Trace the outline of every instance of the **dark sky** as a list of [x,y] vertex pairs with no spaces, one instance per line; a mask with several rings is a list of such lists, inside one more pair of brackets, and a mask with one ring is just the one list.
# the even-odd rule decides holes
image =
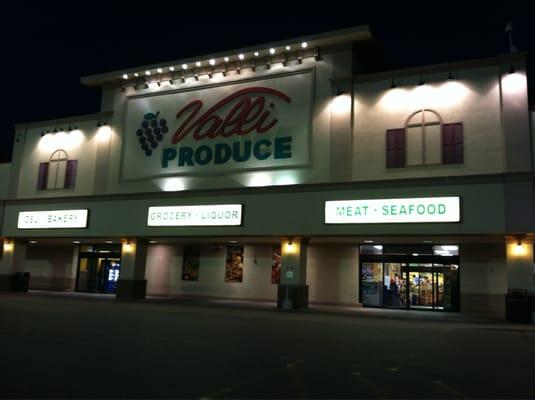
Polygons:
[[3,19],[0,30],[3,54],[1,66],[3,86],[2,118],[0,124],[0,161],[10,161],[15,123],[37,121],[98,112],[100,97],[99,91],[82,86],[79,82],[81,76],[177,59],[354,26],[370,24],[375,36],[383,45],[386,59],[393,69],[497,55],[508,51],[505,30],[505,21],[512,21],[514,42],[517,48],[530,52],[535,49],[535,13],[521,9],[485,5],[470,10],[468,0],[463,3],[430,2],[424,3],[405,2],[397,9],[381,1],[376,8],[357,1],[351,10],[348,2],[327,1],[322,8],[309,1],[302,6],[289,2],[258,1],[256,9],[251,9],[251,3],[219,2],[214,4],[198,1],[166,3],[158,1],[140,3],[134,2],[95,1],[63,3],[33,3],[21,0],[8,7],[3,4]]

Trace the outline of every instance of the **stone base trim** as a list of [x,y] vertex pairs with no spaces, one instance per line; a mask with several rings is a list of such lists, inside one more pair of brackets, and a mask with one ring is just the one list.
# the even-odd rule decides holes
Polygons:
[[146,294],[147,280],[123,280],[119,279],[117,283],[116,298],[118,300],[143,300],[146,298]]
[[304,309],[308,308],[309,298],[309,289],[308,285],[291,285],[279,284],[277,292],[277,307],[284,309]]

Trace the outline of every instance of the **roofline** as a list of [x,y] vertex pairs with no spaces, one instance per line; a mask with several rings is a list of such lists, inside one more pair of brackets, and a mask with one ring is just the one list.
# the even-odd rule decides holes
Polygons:
[[110,119],[113,115],[113,111],[105,111],[92,114],[86,114],[82,115],[50,120],[37,121],[26,123],[21,122],[14,125],[16,131],[25,129],[46,128],[48,127],[53,128],[63,124],[73,123],[77,123],[91,121],[95,121],[103,119]]
[[331,82],[338,84],[347,83],[351,81],[354,83],[361,83],[373,81],[387,80],[419,75],[425,78],[425,75],[451,70],[467,69],[478,68],[488,66],[496,66],[514,62],[520,63],[525,66],[527,56],[527,52],[518,52],[514,53],[502,54],[492,57],[459,61],[447,63],[426,65],[395,70],[391,70],[367,74],[359,74],[332,79]]
[[351,42],[371,39],[372,36],[369,25],[360,26],[299,37],[280,41],[261,44],[244,48],[227,50],[215,53],[198,55],[198,56],[141,66],[104,73],[85,76],[81,78],[80,82],[85,85],[90,86],[100,86],[109,82],[116,82],[121,81],[121,76],[124,74],[140,73],[146,70],[152,70],[158,68],[173,66],[179,66],[184,63],[188,64],[198,61],[205,61],[211,58],[219,58],[236,55],[242,53],[251,53],[255,51],[264,50],[273,47],[282,47],[288,45],[295,45],[306,41],[309,45],[309,48],[322,47]]

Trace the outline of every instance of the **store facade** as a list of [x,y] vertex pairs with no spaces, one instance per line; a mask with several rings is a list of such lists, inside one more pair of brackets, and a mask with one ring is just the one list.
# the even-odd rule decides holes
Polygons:
[[13,288],[17,272],[30,272],[29,288],[114,293],[121,299],[161,296],[200,296],[277,301],[280,307],[304,307],[311,303],[503,314],[507,289],[524,289],[533,294],[533,235],[534,231],[533,148],[523,54],[401,71],[373,72],[373,62],[360,60],[359,45],[373,39],[366,28],[355,28],[273,44],[84,78],[82,83],[103,89],[102,111],[93,115],[17,126],[12,165],[3,170],[6,190],[3,203],[2,235],[4,239],[0,283],[4,289]]

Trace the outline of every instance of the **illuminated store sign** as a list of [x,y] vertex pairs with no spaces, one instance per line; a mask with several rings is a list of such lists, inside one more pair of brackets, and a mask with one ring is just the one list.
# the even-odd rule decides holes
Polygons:
[[127,103],[125,139],[122,160],[122,174],[124,179],[140,179],[158,176],[189,174],[219,174],[239,170],[304,166],[309,164],[310,131],[313,90],[313,70],[305,70],[295,74],[275,76],[246,82],[206,87],[180,92],[175,91],[129,97]]
[[412,223],[435,222],[460,222],[460,199],[457,195],[450,197],[437,197],[415,198],[358,200],[325,201],[325,223],[330,224],[387,223]]
[[17,228],[21,229],[38,229],[61,228],[87,228],[88,213],[88,209],[79,209],[77,210],[64,210],[42,211],[19,212]]
[[150,226],[239,226],[242,222],[242,204],[226,204],[224,205],[210,205],[188,206],[177,206],[149,207],[147,224]]

